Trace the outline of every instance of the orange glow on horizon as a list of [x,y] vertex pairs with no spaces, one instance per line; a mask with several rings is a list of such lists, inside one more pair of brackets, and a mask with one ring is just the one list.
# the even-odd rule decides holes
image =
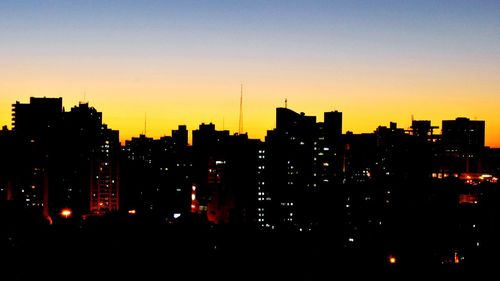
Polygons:
[[[497,114],[497,109],[500,105],[485,89],[478,89],[458,89],[459,86],[439,85],[411,88],[395,78],[392,80],[387,77],[377,83],[373,77],[358,79],[334,80],[330,83],[311,77],[311,82],[303,82],[291,74],[277,81],[258,80],[244,83],[243,103],[244,119],[244,128],[248,133],[250,138],[257,138],[263,140],[267,132],[275,127],[275,107],[284,107],[284,99],[288,98],[288,108],[309,115],[316,116],[318,122],[323,122],[323,112],[338,110],[343,113],[343,132],[350,131],[357,133],[371,133],[379,126],[386,126],[392,121],[397,123],[399,127],[407,129],[411,126],[411,115],[417,120],[431,120],[433,125],[441,127],[441,121],[464,117],[486,121],[486,146],[500,147],[500,120]],[[146,136],[157,138],[171,135],[171,130],[176,130],[178,125],[186,125],[190,133],[202,123],[214,123],[217,130],[229,130],[231,134],[238,132],[239,110],[239,83],[228,84],[222,79],[211,79],[206,78],[199,81],[202,86],[188,85],[188,81],[178,81],[180,85],[174,86],[158,80],[147,80],[140,83],[123,82],[115,84],[97,80],[92,88],[86,90],[86,101],[103,114],[103,121],[112,129],[119,130],[121,143],[144,132],[144,117],[147,113]],[[36,87],[4,87],[0,84],[0,91],[8,94],[0,96],[0,125],[11,124],[11,104],[19,101],[24,103],[29,102],[29,97],[62,97],[66,112],[84,99],[83,90],[76,90],[75,84],[91,84],[92,81],[72,81],[72,77],[67,77],[72,83],[59,83],[52,79]],[[435,92],[443,94],[439,96],[432,96]]]

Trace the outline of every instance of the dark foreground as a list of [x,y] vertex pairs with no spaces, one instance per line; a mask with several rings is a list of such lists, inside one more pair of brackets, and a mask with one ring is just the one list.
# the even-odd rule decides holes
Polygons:
[[[391,277],[472,276],[495,274],[499,259],[494,248],[486,249],[469,254],[456,263],[453,255],[447,260],[434,249],[423,247],[416,240],[413,248],[410,244],[392,251],[375,245],[364,248],[337,243],[334,232],[327,231],[320,233],[265,233],[236,227],[224,228],[202,225],[196,226],[122,222],[97,221],[89,224],[63,223],[51,225],[25,226],[1,230],[1,251],[2,269],[0,280],[191,280],[344,280],[348,277]],[[390,263],[389,255],[396,257],[395,264]]]

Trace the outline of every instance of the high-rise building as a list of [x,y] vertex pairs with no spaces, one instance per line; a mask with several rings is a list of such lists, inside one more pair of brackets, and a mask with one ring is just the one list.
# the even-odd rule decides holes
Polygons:
[[467,118],[460,117],[453,120],[442,120],[442,138],[441,145],[442,149],[440,162],[442,162],[441,172],[445,174],[451,174],[467,172],[481,172],[482,168],[481,159],[481,154],[485,147],[485,121],[475,120],[471,120]]
[[168,219],[177,218],[190,212],[192,182],[192,171],[191,148],[187,143],[187,131],[186,126],[182,125],[178,129],[172,131],[172,136],[165,136],[158,139],[151,138],[141,135],[125,142],[123,150],[122,165],[122,197],[123,206],[129,210],[135,210],[141,214],[158,215]]
[[194,182],[196,187],[196,206],[195,211],[206,217],[210,222],[215,223],[245,224],[262,223],[262,218],[258,219],[257,199],[256,195],[258,191],[258,163],[263,158],[257,158],[258,151],[262,144],[260,140],[248,139],[248,134],[241,134],[229,135],[229,131],[218,131],[213,124],[201,124],[198,130],[193,131],[193,146]]
[[[215,211],[211,214],[208,210],[208,205],[217,189],[222,189],[222,180],[213,181],[213,177],[220,177],[226,165],[226,152],[229,136],[229,131],[225,130],[221,131],[216,130],[213,123],[208,124],[202,123],[197,130],[193,130],[192,135],[193,159],[193,181],[197,188],[197,199],[199,204],[197,212],[207,215],[208,219],[214,217]],[[213,220],[217,220],[215,217]]]
[[122,203],[129,210],[135,210],[138,212],[150,212],[156,210],[158,206],[155,202],[158,197],[154,188],[153,167],[153,139],[142,134],[138,137],[134,137],[130,140],[127,140],[123,149],[122,168],[121,181],[123,182],[122,187],[123,198]]
[[191,191],[193,183],[192,178],[192,161],[191,148],[187,142],[187,136],[188,132],[185,125],[180,125],[177,130],[172,130],[172,137],[165,136],[153,141],[152,160],[155,173],[153,173],[157,187],[159,211],[164,214],[173,218],[190,213],[191,197]]
[[431,125],[431,121],[427,120],[412,120],[411,130],[410,131],[411,135],[412,135],[424,141],[429,142],[436,142],[439,136],[434,134],[434,130],[440,128],[437,126],[433,126]]
[[336,181],[340,181],[342,177],[342,151],[343,149],[341,141],[342,133],[342,113],[337,111],[324,112],[324,123],[317,123],[318,129],[318,135],[314,142],[315,159],[317,159],[316,164],[315,173],[317,177],[317,186],[327,187],[331,185]]
[[463,151],[476,151],[484,147],[485,143],[485,121],[479,120],[472,120],[463,117],[459,117],[454,120],[442,120],[442,139],[443,145],[448,146],[452,149],[457,149]]
[[6,201],[13,201],[13,178],[14,170],[12,164],[14,161],[14,144],[15,144],[12,130],[8,130],[7,126],[3,126],[3,127],[0,131],[0,204]]
[[[32,97],[29,104],[24,104],[17,102],[13,105],[12,124],[16,142],[16,155],[14,164],[16,173],[15,174],[13,183],[14,189],[13,191],[15,200],[22,201],[26,208],[41,212],[45,218],[50,219],[49,207],[49,187],[55,194],[59,188],[56,176],[58,172],[57,167],[61,155],[58,149],[61,142],[63,105],[62,104],[62,98],[36,98]],[[54,210],[50,210],[52,212],[57,212]]]
[[81,103],[77,106],[72,107],[70,111],[63,114],[63,133],[62,137],[63,141],[60,147],[62,163],[59,168],[59,181],[61,185],[61,191],[55,199],[59,208],[70,208],[75,215],[89,214],[90,210],[91,192],[90,191],[92,180],[97,175],[99,154],[105,142],[104,138],[102,118],[102,114],[92,107],[87,103]]
[[347,132],[343,138],[344,147],[343,152],[342,169],[344,176],[343,183],[356,184],[363,183],[369,180],[372,175],[371,173],[374,168],[377,156],[377,139],[374,133],[353,134],[352,132]]
[[337,111],[324,112],[324,122],[316,123],[316,116],[307,116],[303,113],[297,113],[287,108],[276,108],[276,129],[267,132],[265,145],[259,151],[265,159],[259,166],[264,174],[259,182],[258,201],[260,205],[258,209],[264,217],[261,226],[275,228],[311,231],[318,226],[321,213],[325,211],[324,203],[329,204],[333,202],[325,200],[324,194],[331,194],[335,185],[341,183],[342,175],[342,113]]
[[257,212],[257,219],[256,219],[258,227],[262,229],[268,229],[273,228],[272,222],[269,220],[271,219],[273,206],[269,188],[268,187],[269,182],[266,176],[267,163],[266,154],[267,156],[265,143],[260,143],[257,148],[256,160],[256,187],[257,187],[255,191],[257,200],[256,204]]
[[342,134],[342,112],[334,111],[330,111],[332,112],[326,112],[325,111],[324,116],[325,136],[333,141],[335,140],[339,140]]
[[179,125],[177,130],[172,130],[172,138],[174,145],[178,146],[179,147],[186,147],[188,144],[188,133],[186,125]]
[[303,113],[297,113],[287,108],[276,108],[276,129],[267,132],[265,154],[266,159],[265,166],[266,180],[263,192],[272,200],[272,208],[268,220],[270,225],[280,228],[290,229],[309,228],[311,212],[314,208],[314,191],[317,184],[317,178],[314,172],[317,160],[314,156],[315,142],[318,136],[316,120],[315,116],[307,116]]
[[90,192],[91,197],[90,204],[90,212],[94,214],[103,214],[119,210],[119,194],[120,190],[119,163],[120,144],[119,139],[119,131],[108,129],[106,125],[102,125],[100,133],[101,139],[102,141],[99,146],[92,171],[93,171],[91,179]]
[[82,215],[90,213],[101,213],[118,210],[119,187],[118,176],[118,153],[119,149],[118,132],[108,129],[106,125],[102,123],[102,114],[86,103],[82,103],[72,108],[70,112],[65,112],[62,106],[62,98],[31,98],[29,104],[17,103],[13,105],[13,130],[16,141],[15,174],[13,182],[15,197],[24,202],[25,207],[42,211],[44,216],[49,219],[58,217],[63,208],[70,208],[75,215]]

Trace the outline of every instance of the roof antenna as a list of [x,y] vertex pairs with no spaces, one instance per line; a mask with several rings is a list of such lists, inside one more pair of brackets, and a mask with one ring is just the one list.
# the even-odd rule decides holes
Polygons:
[[287,98],[285,98],[285,108],[287,108]]
[[146,137],[147,131],[147,114],[145,111],[144,124],[144,134]]
[[240,107],[239,124],[239,128],[238,133],[240,136],[243,132],[243,98],[243,86],[241,83],[240,94]]
[[79,104],[83,104],[87,103],[86,100],[86,90],[84,90],[83,93],[83,100],[79,102],[81,103]]

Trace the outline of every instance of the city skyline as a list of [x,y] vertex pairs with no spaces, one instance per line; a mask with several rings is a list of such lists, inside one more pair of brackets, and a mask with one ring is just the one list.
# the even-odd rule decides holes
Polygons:
[[[275,126],[268,129],[264,141],[249,138],[247,134],[231,134],[209,122],[189,131],[185,125],[180,125],[168,135],[157,139],[141,135],[119,144],[119,132],[106,124],[102,112],[84,102],[67,109],[63,107],[63,98],[31,97],[29,103],[15,102],[12,106],[12,131],[4,127],[0,132],[0,204],[0,247],[8,265],[3,275],[18,280],[58,276],[130,276],[123,266],[130,267],[142,276],[176,276],[187,273],[174,263],[156,260],[159,252],[168,252],[171,260],[196,268],[197,278],[214,276],[216,280],[227,280],[250,273],[256,276],[298,277],[302,280],[321,280],[331,270],[352,274],[361,270],[389,276],[419,272],[460,274],[482,270],[494,270],[499,246],[496,233],[500,232],[499,203],[500,148],[485,147],[485,121],[460,118],[441,121],[442,133],[428,120],[413,120],[410,131],[400,127],[394,121],[369,133],[343,133],[343,111],[326,111],[321,119],[286,107],[275,108]],[[51,253],[66,257],[60,267],[50,267],[52,259],[25,259],[37,253]],[[105,270],[85,266],[88,254],[96,252],[107,265]],[[36,265],[49,270],[29,270]],[[223,270],[213,270],[214,266],[224,264]],[[188,145],[188,135],[192,135],[192,144]],[[156,268],[150,260],[159,262]],[[324,263],[326,254],[331,258]]]
[[251,138],[263,139],[267,130],[274,127],[274,108],[283,106],[286,98],[290,108],[315,116],[336,109],[344,113],[344,129],[355,133],[372,132],[379,126],[394,121],[404,128],[410,128],[412,115],[417,120],[431,120],[434,125],[441,126],[441,120],[452,120],[461,117],[486,121],[486,145],[500,148],[500,121],[498,117],[500,83],[496,75],[500,61],[499,19],[500,5],[496,2],[445,1],[438,3],[430,1],[396,2],[388,1],[366,2],[323,1],[263,2],[239,3],[226,1],[208,2],[175,2],[149,1],[138,4],[132,1],[109,2],[91,1],[68,3],[57,1],[2,1],[0,12],[0,22],[5,28],[0,33],[5,43],[0,48],[2,82],[0,86],[0,125],[11,127],[11,104],[16,101],[25,102],[32,96],[62,97],[66,110],[84,99],[104,114],[103,119],[111,128],[120,130],[122,142],[144,132],[144,115],[147,114],[147,135],[157,138],[184,123],[192,131],[201,123],[214,123],[218,128],[238,132],[240,87],[243,83],[244,128]]
[[[234,131],[224,128],[224,124],[220,129],[220,125],[215,122],[202,122],[192,128],[187,127],[185,124],[177,124],[175,128],[158,136],[147,134],[147,120],[145,115],[143,131],[128,138],[123,138],[120,134],[120,130],[115,128],[109,128],[114,129],[118,132],[120,145],[125,145],[126,143],[135,139],[144,137],[152,139],[160,139],[164,137],[169,137],[172,132],[183,126],[186,132],[194,132],[205,126],[213,126],[213,128],[219,131],[225,131],[229,134],[237,136],[243,134],[247,136],[247,138],[263,141],[269,132],[273,130],[272,127],[266,129],[266,136],[259,138],[252,138],[245,129],[243,132]],[[483,135],[486,130],[485,121],[483,120],[473,120],[467,117],[457,116],[448,120],[442,120],[438,124],[441,126],[436,126],[431,120],[423,119],[421,120],[411,119],[412,125],[405,127],[398,126],[398,122],[390,122],[387,124],[380,124],[370,132],[362,132],[359,134],[369,134],[376,133],[380,128],[384,128],[388,125],[396,127],[410,133],[413,129],[414,122],[430,122],[429,125],[433,125],[433,130],[438,129],[439,132],[433,132],[434,137],[440,137],[439,131],[440,132],[444,131],[442,127],[447,122],[454,122],[457,120],[469,120],[483,123]],[[63,106],[61,111],[67,113],[80,106],[84,106],[93,110],[100,110],[94,107],[88,102],[82,101],[77,104],[67,107]],[[62,105],[64,101],[62,97],[30,97],[30,103],[34,100],[60,100]],[[321,123],[326,122],[321,116],[312,115],[308,115]],[[339,131],[341,134],[346,135],[356,133],[351,130],[343,128],[345,129]],[[292,110],[297,110],[288,108],[288,103],[285,99],[284,106],[275,108],[275,110],[285,109]],[[186,140],[189,145],[193,144],[193,138],[191,134],[187,134],[187,139]],[[343,113],[337,110],[326,112],[323,113],[338,114],[343,115]],[[16,103],[11,105],[14,107],[19,104],[25,104],[18,101]],[[305,115],[305,112],[299,111],[301,115]],[[101,117],[104,125],[105,123],[105,119]],[[276,127],[278,121],[276,119],[275,125]],[[11,123],[15,121],[13,118]],[[494,149],[498,147],[490,147]]]

